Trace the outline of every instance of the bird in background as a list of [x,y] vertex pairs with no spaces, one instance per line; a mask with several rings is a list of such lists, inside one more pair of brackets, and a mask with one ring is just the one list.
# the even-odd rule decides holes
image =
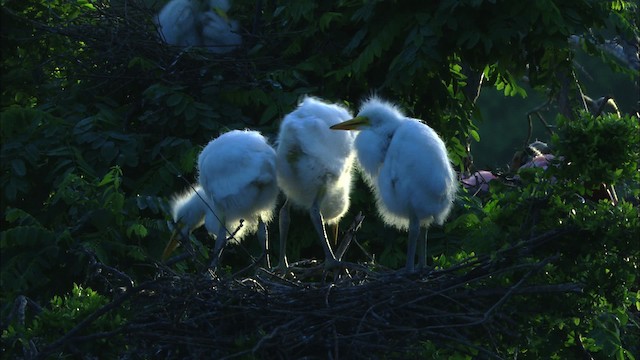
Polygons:
[[[509,166],[510,170],[515,176],[512,177],[513,180],[519,180],[521,176],[517,175],[520,169],[535,168],[542,168],[545,170],[555,161],[555,157],[551,152],[551,148],[544,142],[537,140],[526,146],[524,150],[516,151],[512,158]],[[478,195],[484,195],[489,193],[491,188],[491,182],[500,179],[499,174],[486,170],[479,170],[471,174],[462,176],[460,180],[463,187],[470,192],[473,196]]]
[[[179,234],[186,237],[194,229],[204,224],[208,232],[215,236],[215,243],[211,258],[210,268],[216,269],[221,254],[228,240],[239,241],[249,234],[257,233],[266,263],[270,266],[268,258],[268,246],[267,223],[272,220],[279,191],[276,178],[275,151],[258,131],[234,130],[221,135],[207,144],[198,157],[199,185],[195,189],[176,197],[172,203],[174,221],[179,224]],[[177,235],[175,231],[165,250],[165,256],[177,246]]]
[[[455,172],[450,162],[444,142],[433,129],[419,120],[405,116],[396,105],[382,100],[375,96],[363,102],[357,117],[330,127],[335,130],[359,130],[354,142],[360,169],[366,182],[370,187],[375,195],[378,212],[385,223],[401,230],[408,230],[408,241],[406,271],[414,271],[416,252],[418,246],[418,267],[426,267],[426,255],[428,227],[433,223],[442,224],[446,219],[452,208],[458,187]],[[420,236],[421,228],[425,228],[424,241],[417,242]]]
[[474,195],[483,194],[489,193],[490,187],[490,182],[494,180],[498,179],[498,177],[490,171],[486,170],[480,170],[473,173],[468,176],[463,177],[460,181],[463,187],[469,191]]
[[185,47],[197,46],[207,48],[210,52],[222,54],[232,51],[241,45],[242,41],[237,21],[230,20],[227,15],[231,5],[228,0],[171,0],[162,8],[157,17],[158,30],[163,40],[170,45]]
[[354,159],[353,147],[354,137],[352,133],[331,131],[328,127],[353,117],[347,109],[337,104],[331,104],[313,97],[305,97],[294,111],[285,116],[279,128],[276,150],[276,163],[278,184],[287,198],[279,213],[280,233],[280,259],[279,268],[286,269],[288,265],[286,254],[286,245],[290,220],[290,210],[291,204],[308,212],[325,254],[325,267],[330,268],[336,266],[339,262],[331,248],[324,225],[336,225],[348,210],[350,202],[349,197],[352,181],[352,170]]

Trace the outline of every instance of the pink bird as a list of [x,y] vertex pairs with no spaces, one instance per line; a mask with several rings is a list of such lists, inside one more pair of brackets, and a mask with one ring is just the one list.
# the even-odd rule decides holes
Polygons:
[[520,167],[520,169],[527,168],[543,168],[545,171],[551,163],[555,158],[556,157],[552,154],[539,154],[534,157],[526,163]]
[[460,179],[465,189],[469,190],[474,192],[474,195],[480,193],[487,193],[489,190],[489,182],[498,178],[495,175],[489,171],[484,170],[480,170],[472,174],[467,177]]

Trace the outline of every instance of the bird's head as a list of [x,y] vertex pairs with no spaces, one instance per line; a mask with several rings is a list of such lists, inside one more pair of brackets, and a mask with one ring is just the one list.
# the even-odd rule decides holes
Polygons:
[[363,130],[371,128],[375,131],[387,132],[391,132],[406,118],[399,109],[395,105],[375,97],[373,97],[364,102],[361,107],[357,117],[347,121],[331,126],[331,129],[338,130]]

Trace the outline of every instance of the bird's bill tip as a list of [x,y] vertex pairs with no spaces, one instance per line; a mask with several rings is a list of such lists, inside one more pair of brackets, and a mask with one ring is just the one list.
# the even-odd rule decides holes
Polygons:
[[164,250],[162,255],[162,259],[165,260],[169,257],[178,246],[179,244],[178,237],[179,239],[179,230],[174,230],[168,244],[166,246]]
[[363,125],[367,125],[369,124],[369,120],[367,117],[363,116],[357,116],[357,117],[331,126],[330,129],[337,130],[353,130],[361,128]]
[[227,12],[222,9],[218,7],[214,7],[213,10],[216,14],[226,21],[229,22],[229,18]]

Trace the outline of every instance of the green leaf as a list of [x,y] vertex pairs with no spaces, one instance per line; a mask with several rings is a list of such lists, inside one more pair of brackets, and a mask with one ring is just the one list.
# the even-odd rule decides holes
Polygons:
[[273,103],[269,105],[261,117],[259,123],[262,125],[266,124],[275,117],[278,113],[278,108],[277,104]]
[[324,31],[328,29],[331,23],[332,22],[338,20],[342,17],[342,14],[337,12],[326,12],[321,16],[319,20],[319,24],[320,30]]
[[476,130],[472,129],[470,131],[469,129],[469,134],[476,142],[480,142],[480,136],[478,132]]
[[41,226],[38,220],[30,214],[25,211],[21,209],[13,208],[8,208],[5,212],[5,220],[10,223],[15,223],[20,221],[21,225],[32,225]]
[[119,152],[114,142],[110,141],[106,141],[102,147],[101,148],[100,152],[102,156],[108,163],[115,159]]
[[26,166],[23,160],[21,159],[15,159],[11,161],[11,165],[13,170],[16,175],[20,177],[24,177],[26,174]]
[[198,113],[197,109],[191,104],[192,105],[185,108],[184,115],[186,120],[189,121],[196,119],[196,117]]
[[166,99],[166,104],[171,107],[174,107],[181,103],[183,99],[183,94],[177,93],[175,93],[171,95]]
[[143,238],[147,236],[148,232],[147,228],[144,225],[140,224],[131,224],[127,229],[127,236],[131,239],[132,235],[136,235],[138,237]]

